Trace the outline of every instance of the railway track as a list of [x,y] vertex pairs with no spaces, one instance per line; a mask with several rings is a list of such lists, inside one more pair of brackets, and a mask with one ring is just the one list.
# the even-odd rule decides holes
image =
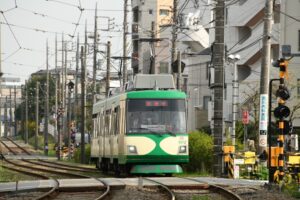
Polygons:
[[[51,176],[38,173],[37,172],[44,172],[51,174],[55,174],[67,176],[74,178],[74,177],[79,178],[92,178],[96,180],[102,184],[105,189],[101,195],[97,195],[97,197],[92,199],[98,200],[102,199],[109,194],[110,190],[110,185],[104,181],[93,177],[81,174],[75,173],[66,172],[50,169],[48,168],[53,168],[61,170],[70,170],[78,172],[95,172],[95,170],[91,170],[87,168],[83,169],[78,167],[64,165],[59,167],[59,164],[49,163],[44,164],[42,160],[36,161],[31,161],[22,159],[21,163],[13,161],[7,159],[3,155],[3,160],[7,163],[14,166],[3,165],[4,168],[19,172],[28,175],[38,177],[44,179],[51,179],[55,183],[52,188],[48,191],[39,196],[33,199],[54,199],[60,196],[59,184],[59,180],[49,177]],[[8,151],[15,155],[19,155],[20,151],[16,151],[16,149],[10,147],[4,142],[0,140],[1,144],[3,144]],[[7,139],[23,152],[28,155],[31,155],[31,153],[10,139]],[[31,165],[40,165],[46,168],[36,167]],[[79,189],[75,186],[73,189],[75,191]],[[72,186],[68,189],[72,191]],[[33,169],[30,171],[25,169]],[[31,172],[33,171],[38,171],[36,172]],[[23,164],[28,163],[30,164]]]
[[154,180],[150,178],[141,178],[147,181],[149,181],[159,185],[162,188],[168,193],[169,199],[173,200],[177,200],[178,199],[175,190],[177,190],[188,189],[189,191],[194,190],[208,190],[213,193],[216,193],[227,199],[232,200],[242,200],[242,198],[237,194],[229,190],[224,187],[218,186],[213,184],[209,184],[205,182],[189,178],[182,178],[180,179],[184,179],[198,183],[206,184],[204,186],[202,185],[195,185],[186,187],[182,186],[168,186],[164,184],[159,181]]
[[[110,185],[103,180],[94,178],[90,176],[77,173],[80,172],[99,172],[93,169],[69,165],[50,161],[38,160],[22,160],[20,164],[14,161],[8,160],[4,158],[5,162],[9,163],[16,166],[21,167],[12,169],[13,170],[21,172],[29,175],[29,172],[22,172],[22,168],[28,168],[33,169],[30,171],[40,171],[52,174],[57,174],[74,178],[92,178],[100,182],[104,186],[100,189],[104,189],[103,193],[95,198],[93,199],[103,199],[109,194],[110,190]],[[227,199],[234,200],[241,200],[242,198],[235,193],[239,193],[238,188],[230,189],[223,187],[215,185],[189,178],[179,178],[184,179],[198,183],[190,187],[189,187],[181,186],[183,187],[166,185],[165,184],[152,178],[143,177],[144,180],[153,183],[164,191],[164,199],[178,200],[185,199],[181,197],[189,194],[193,194],[192,191],[210,191],[206,194],[217,194]],[[76,193],[62,193],[59,188],[59,180],[51,178],[56,184],[53,183],[53,187],[48,191],[41,195],[35,199],[65,199],[64,196],[73,194],[76,200]],[[7,149],[16,156],[20,152],[31,156],[31,153],[13,141],[9,139],[8,140],[21,150],[16,150],[16,148],[10,148],[9,146],[2,142]],[[39,177],[43,179],[50,179],[49,175],[40,175],[33,174],[33,176]],[[177,192],[180,191],[187,190],[186,194],[183,192]],[[86,195],[96,195],[92,193]],[[70,171],[76,172],[72,174]],[[9,168],[8,165],[4,167]],[[203,185],[199,185],[200,182]],[[201,195],[200,193],[197,195]]]
[[[95,169],[84,167],[74,166],[66,164],[49,161],[40,159],[37,160],[37,161],[33,163],[33,161],[26,160],[26,162],[30,162],[33,164],[35,164],[43,166],[54,167],[60,169],[70,170],[80,172],[85,172],[98,173],[99,171]],[[10,142],[14,144],[17,148],[21,149],[24,153],[28,155],[32,155],[32,154],[20,145],[11,139],[9,138],[7,138]],[[17,155],[18,154],[14,151],[10,151],[15,155]],[[7,146],[6,146],[6,147],[10,148]],[[24,159],[23,161],[25,161]]]

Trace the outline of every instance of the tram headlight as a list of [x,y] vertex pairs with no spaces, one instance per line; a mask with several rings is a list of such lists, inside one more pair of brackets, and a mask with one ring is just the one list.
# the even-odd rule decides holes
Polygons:
[[179,146],[179,153],[187,153],[187,146]]
[[136,146],[132,145],[128,145],[127,148],[128,148],[128,152],[133,154],[137,154],[137,151]]

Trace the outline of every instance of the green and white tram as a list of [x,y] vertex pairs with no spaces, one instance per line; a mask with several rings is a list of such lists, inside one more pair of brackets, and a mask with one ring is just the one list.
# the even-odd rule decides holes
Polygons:
[[94,131],[91,144],[91,158],[96,162],[96,166],[104,171],[112,170],[119,174],[121,171],[134,174],[156,174],[161,173],[165,174],[180,173],[182,172],[181,164],[187,163],[189,159],[188,154],[188,135],[186,131],[186,97],[185,93],[175,90],[165,89],[159,89],[139,89],[130,91],[107,98],[94,104],[93,109]]

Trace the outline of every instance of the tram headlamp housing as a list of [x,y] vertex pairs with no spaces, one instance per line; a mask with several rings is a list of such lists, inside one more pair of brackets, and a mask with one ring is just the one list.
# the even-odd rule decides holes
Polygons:
[[129,153],[133,154],[137,154],[137,150],[136,146],[132,145],[128,145],[127,148]]
[[185,146],[179,146],[179,153],[187,153],[187,146],[183,145]]

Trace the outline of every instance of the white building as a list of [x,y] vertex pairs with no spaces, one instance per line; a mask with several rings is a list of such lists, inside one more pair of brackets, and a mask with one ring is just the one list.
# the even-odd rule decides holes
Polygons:
[[[241,56],[241,60],[237,62],[238,66],[238,73],[240,85],[240,101],[241,105],[246,102],[249,97],[259,91],[261,66],[263,26],[265,0],[258,0],[254,1],[248,0],[243,0],[227,7],[225,40],[227,47],[227,54],[238,54]],[[273,60],[278,60],[281,56],[281,45],[287,44],[292,46],[292,53],[299,53],[300,29],[300,23],[293,18],[299,19],[300,13],[299,14],[300,5],[300,1],[293,1],[283,0],[281,1],[275,1],[274,7],[272,37],[272,51],[271,51]],[[288,104],[292,107],[298,104],[299,106],[300,90],[300,78],[300,68],[297,66],[300,60],[300,59],[295,57],[291,60],[288,68],[289,72],[288,84],[291,86],[292,97]],[[270,79],[279,77],[279,69],[271,67]],[[300,126],[299,111],[295,115],[294,125]]]
[[[188,130],[194,130],[196,125],[197,120],[196,115],[203,116],[204,125],[208,125],[207,114],[207,102],[210,97],[210,92],[208,89],[208,81],[205,82],[205,90],[202,83],[199,82],[199,77],[195,77],[197,69],[203,61],[206,66],[207,58],[202,61],[198,57],[188,56],[194,52],[199,52],[205,49],[209,46],[209,36],[208,31],[202,26],[205,24],[209,25],[210,19],[210,14],[209,3],[204,1],[179,1],[178,10],[179,15],[178,22],[177,51],[182,52],[182,60],[186,65],[183,75],[183,90],[188,94]],[[171,56],[172,20],[173,0],[151,0],[147,1],[139,0],[132,0],[133,20],[132,30],[133,56],[132,67],[135,73],[150,73],[150,67],[151,55],[155,52],[155,61],[156,73],[171,73]],[[162,41],[154,43],[155,51],[151,50],[149,42],[145,42],[145,38],[151,38],[152,21],[155,25],[154,37],[162,39]],[[203,97],[200,98],[201,94],[205,96],[204,105],[206,110],[205,115],[201,115],[197,110],[202,110],[203,102]]]

